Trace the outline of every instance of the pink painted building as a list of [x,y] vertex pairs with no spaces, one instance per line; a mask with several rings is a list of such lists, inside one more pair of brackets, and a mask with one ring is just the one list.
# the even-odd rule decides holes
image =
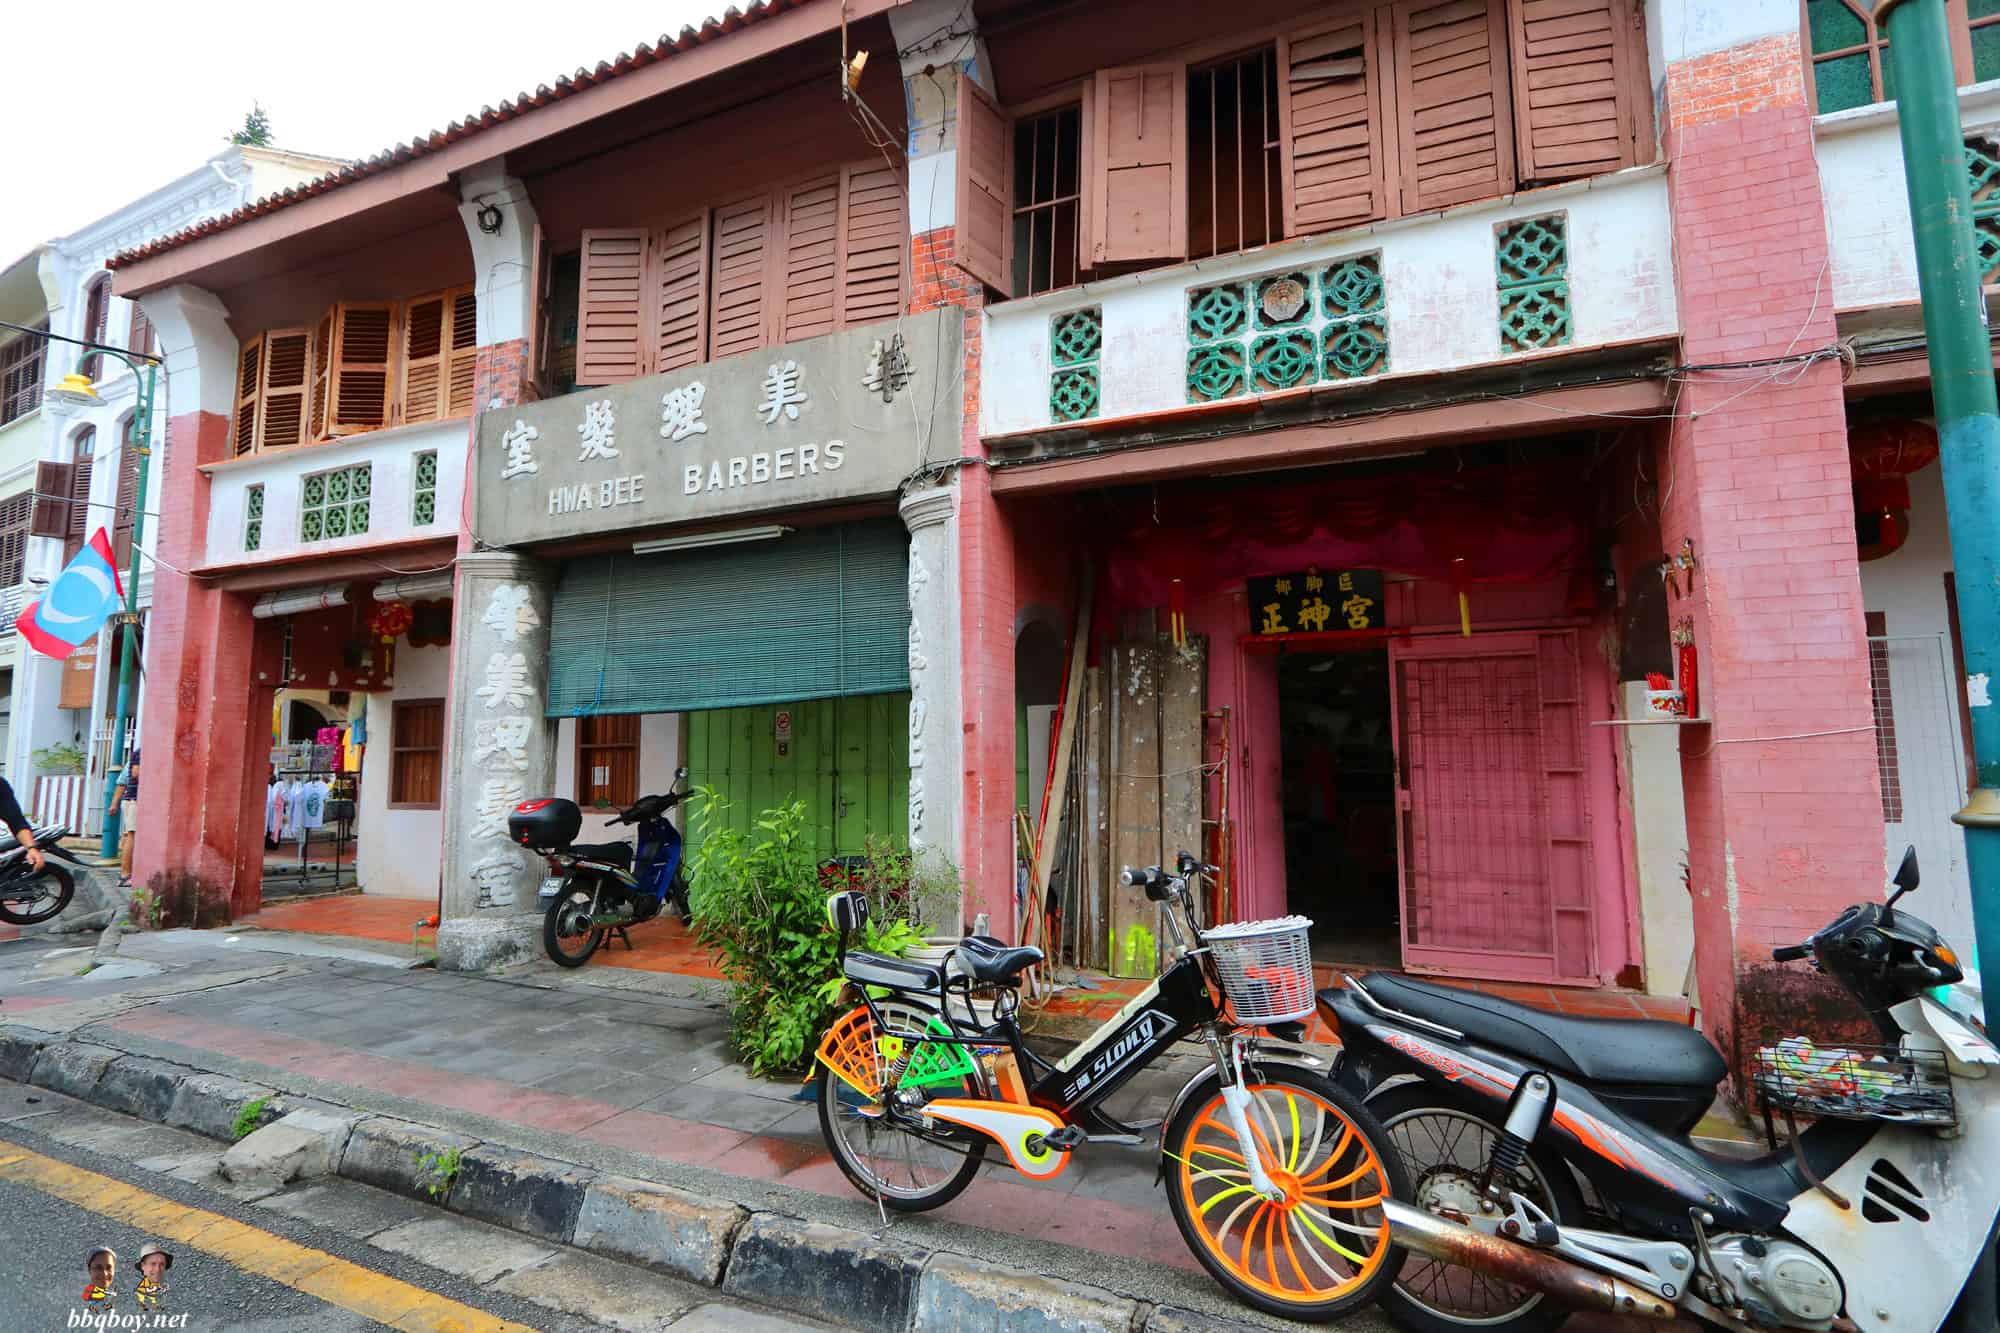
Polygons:
[[[752,804],[810,792],[829,855],[904,836],[962,871],[963,915],[1121,973],[1153,966],[1157,923],[1113,884],[1117,867],[1194,849],[1227,868],[1213,913],[1312,916],[1323,961],[1545,984],[1695,989],[1705,1025],[1733,1050],[1801,1002],[1767,956],[1881,885],[1887,828],[1963,859],[1936,820],[1964,777],[1955,701],[1911,661],[1952,661],[1948,569],[1921,455],[1925,380],[1892,114],[1779,0],[1659,8],[1627,0],[1256,0],[1221,11],[1114,0],[1054,7],[1009,0],[773,0],[112,263],[174,355],[163,555],[195,576],[158,596],[144,746],[185,770],[139,847],[140,871],[254,907],[256,750],[272,691],[297,668],[258,599],[287,591],[448,604],[449,635],[418,685],[344,682],[369,694],[382,846],[439,845],[446,961],[475,967],[527,950],[534,871],[491,837],[509,797],[550,792],[613,805],[687,761]],[[251,498],[302,524],[310,482],[366,465],[376,490],[367,530],[244,542]],[[414,505],[422,451],[445,487],[424,525],[373,517]],[[1967,125],[2000,122],[1967,28]],[[783,607],[785,634],[748,612]],[[399,569],[450,585],[400,588]]]

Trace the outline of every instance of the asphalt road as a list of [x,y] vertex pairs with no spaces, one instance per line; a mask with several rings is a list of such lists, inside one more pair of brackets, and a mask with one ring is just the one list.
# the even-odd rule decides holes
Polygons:
[[[130,1185],[158,1203],[143,1203],[167,1216],[186,1216],[197,1209],[244,1223],[257,1231],[235,1243],[244,1260],[270,1262],[270,1250],[287,1242],[356,1266],[343,1282],[358,1304],[408,1285],[465,1307],[453,1317],[479,1327],[483,1316],[553,1333],[581,1333],[601,1326],[483,1288],[321,1227],[243,1204],[221,1193],[132,1167],[121,1160],[64,1146],[25,1123],[0,1125],[0,1321],[6,1333],[38,1333],[72,1328],[72,1313],[81,1311],[88,1253],[104,1245],[118,1253],[114,1310],[129,1329],[139,1309],[133,1294],[139,1249],[154,1237],[94,1210],[87,1196],[94,1176]],[[169,1242],[177,1257],[168,1277],[167,1313],[188,1316],[177,1326],[200,1333],[347,1333],[389,1326],[233,1264],[228,1257]],[[130,1213],[133,1195],[103,1206]],[[23,1169],[34,1169],[43,1179],[21,1179]],[[82,1202],[63,1196],[85,1192]]]

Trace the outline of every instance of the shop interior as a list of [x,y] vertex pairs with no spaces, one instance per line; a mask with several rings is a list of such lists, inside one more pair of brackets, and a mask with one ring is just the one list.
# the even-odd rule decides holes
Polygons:
[[1284,842],[1289,911],[1312,918],[1315,957],[1322,962],[1393,968],[1401,962],[1396,828],[1396,782],[1387,652],[1379,642],[1345,652],[1285,652],[1278,664]]

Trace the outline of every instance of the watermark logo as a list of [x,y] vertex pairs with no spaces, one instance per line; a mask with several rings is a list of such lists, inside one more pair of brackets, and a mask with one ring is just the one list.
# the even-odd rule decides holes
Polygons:
[[170,1313],[160,1312],[120,1311],[105,1304],[100,1300],[83,1309],[70,1310],[67,1327],[71,1329],[114,1330],[163,1330],[188,1328],[189,1312]]
[[92,1249],[86,1259],[87,1281],[81,1296],[81,1308],[71,1309],[67,1325],[69,1329],[118,1330],[180,1329],[188,1326],[189,1313],[169,1313],[166,1307],[167,1287],[166,1275],[173,1262],[173,1255],[157,1243],[148,1243],[139,1253],[140,1278],[132,1293],[138,1309],[119,1309],[118,1255],[106,1246]]

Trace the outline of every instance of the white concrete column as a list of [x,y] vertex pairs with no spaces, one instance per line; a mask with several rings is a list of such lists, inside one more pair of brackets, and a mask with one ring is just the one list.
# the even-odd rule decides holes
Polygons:
[[947,484],[910,491],[898,509],[911,535],[908,572],[910,610],[909,673],[912,696],[909,717],[909,839],[912,851],[959,865],[964,857],[957,817],[962,805],[963,762],[959,608],[957,566],[958,529],[954,489]]
[[478,344],[483,347],[530,338],[536,285],[534,238],[538,218],[524,183],[506,174],[504,160],[495,160],[466,171],[460,178],[461,211],[474,262]]
[[507,552],[461,553],[457,566],[444,776],[443,917],[438,933],[439,967],[455,970],[485,970],[532,955],[539,946],[539,916],[533,911],[540,868],[532,856],[507,840],[507,814],[522,800],[553,793],[555,727],[545,716],[551,575],[539,562]]

